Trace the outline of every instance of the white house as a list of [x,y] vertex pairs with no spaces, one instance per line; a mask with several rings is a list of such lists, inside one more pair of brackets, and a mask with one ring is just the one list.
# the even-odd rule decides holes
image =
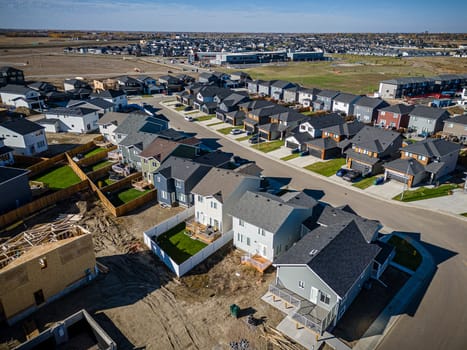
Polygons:
[[38,109],[44,106],[39,92],[24,86],[18,85],[8,85],[0,88],[0,97],[3,103],[10,106],[19,107],[25,107],[31,109]]
[[129,113],[106,112],[103,117],[99,119],[97,123],[99,127],[99,131],[101,135],[103,135],[106,140],[114,144],[118,144],[115,131],[122,122],[128,117]]
[[74,107],[70,108],[58,107],[60,108],[49,109],[45,114],[46,119],[51,120],[57,120],[60,122],[59,131],[66,132],[84,133],[88,133],[98,129],[97,122],[99,118],[98,114],[98,110],[94,109],[79,107]]
[[318,205],[317,201],[308,195],[302,192],[289,192],[280,197],[264,192],[257,192],[247,191],[237,202],[231,211],[234,234],[233,242],[234,246],[248,253],[248,259],[259,255],[271,262],[282,253],[286,251],[297,241],[301,238],[301,226],[303,222],[312,216],[314,208]]
[[0,124],[0,137],[3,138],[4,145],[12,148],[14,154],[33,156],[39,153],[46,151],[48,147],[47,141],[43,126],[23,118],[21,118]]
[[312,101],[316,98],[316,94],[320,92],[320,90],[316,89],[300,88],[298,92],[298,102],[305,107],[310,107],[312,103]]
[[114,111],[119,111],[123,108],[128,104],[127,96],[125,92],[120,90],[116,90],[108,89],[110,90],[105,90],[97,94],[95,94],[91,95],[95,98],[102,98],[102,99],[112,103],[115,105]]
[[334,98],[334,102],[332,107],[332,111],[338,113],[345,113],[345,115],[353,115],[354,111],[354,103],[359,100],[362,96],[345,93],[341,93]]
[[246,191],[255,191],[259,189],[260,185],[260,177],[247,175],[225,169],[213,168],[206,175],[193,189],[192,192],[194,198],[195,214],[195,221],[203,225],[210,226],[218,229],[221,233],[226,233],[232,229],[232,218],[229,213],[231,209]]

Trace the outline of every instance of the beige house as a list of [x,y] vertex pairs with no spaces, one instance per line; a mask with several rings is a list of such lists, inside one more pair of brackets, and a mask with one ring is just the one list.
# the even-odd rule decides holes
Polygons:
[[78,226],[71,224],[55,222],[52,230],[52,224],[47,224],[39,230],[33,230],[27,231],[2,244],[1,249],[5,253],[0,262],[0,322],[7,320],[8,324],[13,324],[26,317],[43,305],[56,299],[93,279],[97,274],[96,264],[92,236],[89,232]]

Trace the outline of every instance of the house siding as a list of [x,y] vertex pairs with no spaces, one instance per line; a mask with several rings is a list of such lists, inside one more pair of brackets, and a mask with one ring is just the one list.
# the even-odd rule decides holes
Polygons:
[[16,208],[25,204],[31,201],[32,195],[31,190],[29,186],[29,179],[27,174],[23,174],[0,185],[0,198],[2,199],[0,202],[0,214],[5,213]]

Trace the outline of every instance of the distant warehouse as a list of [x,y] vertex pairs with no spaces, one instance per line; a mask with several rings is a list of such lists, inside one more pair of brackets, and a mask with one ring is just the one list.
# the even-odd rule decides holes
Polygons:
[[312,61],[325,59],[324,56],[324,52],[320,50],[307,52],[301,51],[282,51],[237,52],[233,53],[231,52],[226,52],[216,53],[215,58],[211,59],[209,63],[217,65],[240,64],[271,63],[269,62],[299,61]]

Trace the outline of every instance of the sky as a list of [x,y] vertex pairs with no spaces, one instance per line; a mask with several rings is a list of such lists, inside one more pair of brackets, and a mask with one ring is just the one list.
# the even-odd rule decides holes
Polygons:
[[467,33],[467,0],[442,1],[436,0],[260,0],[193,0],[189,1],[133,0],[124,1],[120,0],[107,1],[101,0],[0,0],[0,28],[25,29],[58,29],[132,31],[250,32],[317,33],[368,32],[446,32]]

